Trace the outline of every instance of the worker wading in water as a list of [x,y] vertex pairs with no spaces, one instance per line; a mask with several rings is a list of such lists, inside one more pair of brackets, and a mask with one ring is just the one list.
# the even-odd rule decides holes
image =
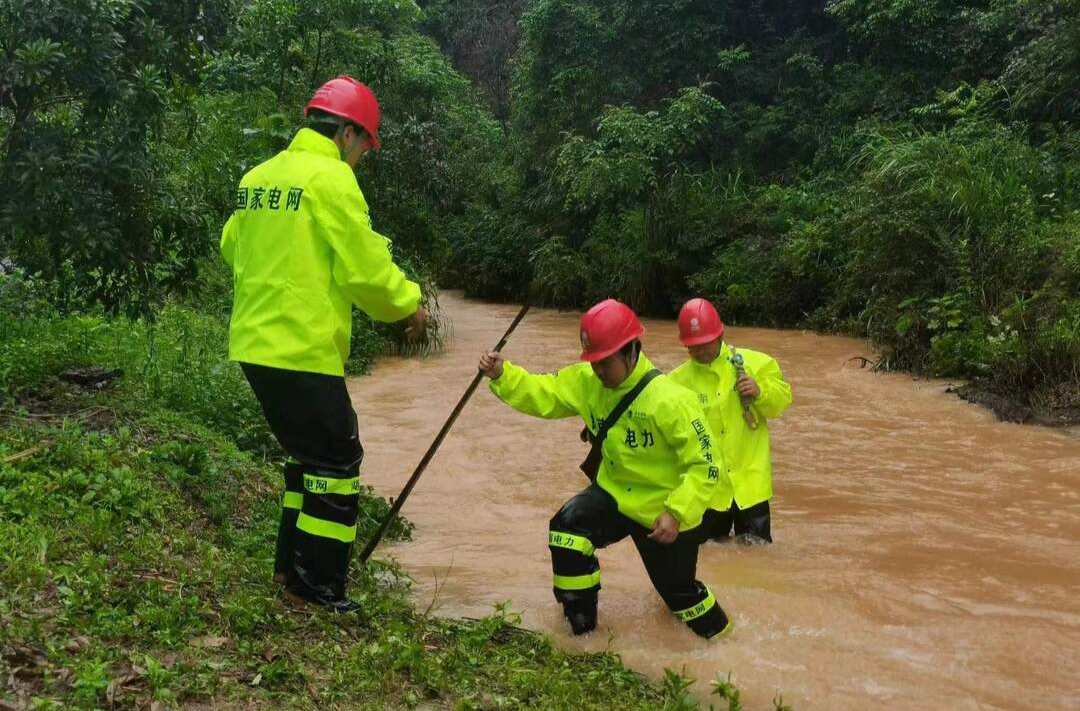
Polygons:
[[695,578],[700,538],[694,533],[721,477],[720,453],[712,447],[708,425],[694,395],[657,372],[641,350],[642,326],[630,307],[608,299],[589,310],[581,320],[582,362],[551,374],[535,375],[492,352],[482,355],[479,365],[495,395],[520,412],[544,418],[582,417],[591,440],[603,434],[602,425],[628,394],[638,391],[601,440],[593,483],[566,503],[550,521],[549,544],[554,575],[554,593],[575,634],[585,634],[596,627],[600,572],[596,551],[630,536],[655,588],[669,608],[696,633],[707,638],[728,632],[731,623],[709,589]]
[[678,322],[680,342],[687,347],[690,359],[671,372],[670,378],[696,394],[721,449],[728,486],[718,487],[702,525],[702,534],[707,538],[727,541],[733,529],[737,541],[744,543],[772,543],[769,501],[773,493],[768,421],[781,415],[792,402],[791,390],[776,360],[766,354],[733,346],[723,341],[724,325],[712,304],[705,299],[695,298],[687,302],[680,311]]
[[379,104],[368,86],[344,75],[321,86],[305,108],[306,122],[286,150],[248,172],[239,183],[234,212],[222,232],[221,253],[234,272],[234,302],[230,326],[229,359],[239,361],[275,436],[290,457],[285,466],[285,488],[273,576],[291,600],[316,603],[344,613],[358,607],[346,597],[346,582],[358,515],[359,469],[363,454],[355,416],[345,384],[344,364],[349,354],[352,304],[378,320],[388,322],[410,318],[410,335],[423,336],[427,313],[420,305],[421,291],[392,261],[388,240],[372,230],[366,202],[352,171],[368,150],[378,149]]

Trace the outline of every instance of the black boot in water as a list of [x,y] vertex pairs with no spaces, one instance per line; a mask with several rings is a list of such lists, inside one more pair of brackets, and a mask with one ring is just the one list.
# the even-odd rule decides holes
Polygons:
[[686,623],[691,630],[701,637],[708,639],[715,638],[719,639],[729,633],[733,627],[733,623],[729,619],[719,604],[715,604],[708,612],[701,616],[691,620]]
[[583,635],[595,630],[597,622],[597,600],[579,599],[563,602],[564,614],[570,623],[574,636]]

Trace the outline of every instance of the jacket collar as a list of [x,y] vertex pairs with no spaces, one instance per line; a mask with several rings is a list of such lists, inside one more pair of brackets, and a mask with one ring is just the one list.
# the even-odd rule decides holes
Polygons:
[[639,353],[636,365],[634,369],[624,381],[618,387],[613,389],[613,393],[624,394],[634,387],[644,376],[647,373],[655,367],[649,359],[643,353]]
[[330,139],[325,137],[310,128],[302,128],[296,133],[287,150],[305,152],[339,160],[341,159],[341,154],[336,144]]
[[730,347],[726,342],[722,342],[718,356],[710,363],[706,365],[700,363],[692,358],[689,359],[692,368],[699,371],[708,370],[720,374],[722,370],[729,367],[732,356],[732,352]]

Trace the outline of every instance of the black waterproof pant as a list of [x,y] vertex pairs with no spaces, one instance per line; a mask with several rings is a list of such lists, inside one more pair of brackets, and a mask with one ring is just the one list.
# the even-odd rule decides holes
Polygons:
[[275,573],[284,573],[288,590],[302,597],[319,602],[331,602],[345,599],[347,576],[356,529],[360,485],[359,468],[364,454],[358,435],[357,421],[343,377],[273,368],[242,362],[241,367],[261,405],[271,430],[290,458],[285,467],[285,490],[276,550]]
[[734,529],[735,538],[752,536],[771,544],[771,521],[769,504],[767,500],[743,510],[734,502],[728,511],[709,510],[705,514],[701,528],[704,538],[726,542]]
[[728,619],[708,588],[695,578],[700,537],[692,532],[680,534],[672,544],[660,544],[648,538],[650,530],[621,514],[613,497],[595,483],[568,500],[550,522],[549,541],[554,577],[554,593],[573,625],[575,615],[591,615],[594,627],[601,573],[594,551],[631,536],[653,585],[669,608],[700,636],[711,637],[726,630]]

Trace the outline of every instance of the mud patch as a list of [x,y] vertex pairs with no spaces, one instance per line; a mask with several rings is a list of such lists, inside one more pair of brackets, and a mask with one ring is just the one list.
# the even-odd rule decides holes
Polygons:
[[990,409],[1000,421],[1024,424],[1035,424],[1056,427],[1064,427],[1080,424],[1080,392],[1064,383],[1048,393],[1040,395],[1007,395],[993,390],[982,383],[976,382],[956,387],[951,387],[946,390],[964,400]]

